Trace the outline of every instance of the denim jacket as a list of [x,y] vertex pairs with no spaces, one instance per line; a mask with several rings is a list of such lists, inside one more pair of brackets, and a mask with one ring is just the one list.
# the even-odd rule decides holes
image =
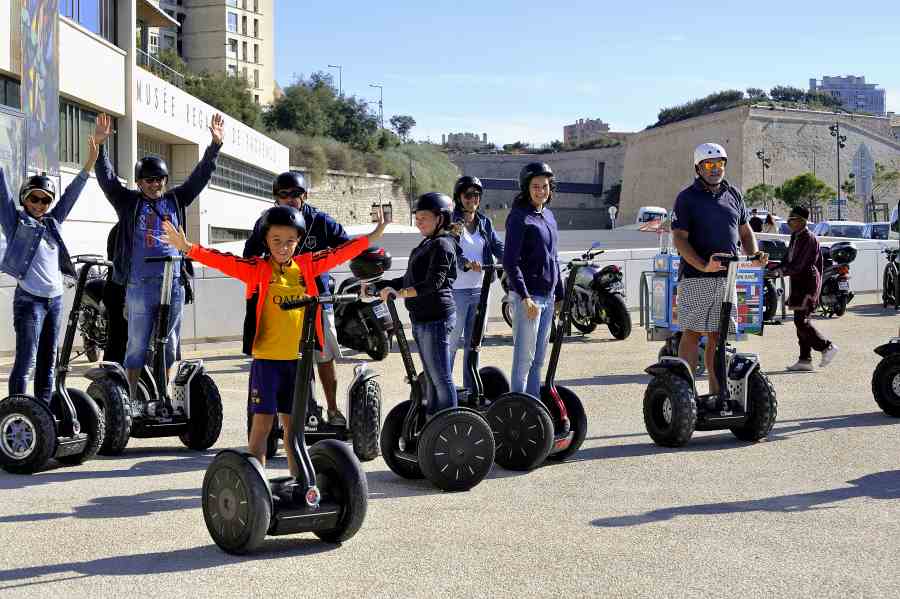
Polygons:
[[[502,260],[504,249],[504,244],[497,235],[493,227],[491,220],[480,212],[475,212],[475,220],[477,229],[485,241],[481,265],[490,265],[494,264],[494,257],[498,260]],[[457,264],[461,270],[468,272],[467,261],[463,255],[463,249],[458,243],[456,246]],[[463,221],[464,217],[462,211],[454,208],[453,215],[453,221]]]
[[46,213],[40,221],[33,218],[24,211],[17,208],[1,167],[0,170],[0,223],[7,240],[7,248],[0,269],[18,280],[23,279],[30,268],[40,243],[44,235],[48,234],[59,247],[59,266],[62,273],[72,277],[76,276],[68,251],[61,237],[60,226],[72,209],[87,181],[89,175],[82,170],[71,182],[54,208]]

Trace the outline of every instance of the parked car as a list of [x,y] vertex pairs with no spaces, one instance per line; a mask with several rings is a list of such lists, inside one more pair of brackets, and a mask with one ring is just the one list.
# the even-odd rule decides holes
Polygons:
[[[786,220],[779,222],[778,229],[779,234],[791,235],[791,232],[789,226]],[[811,232],[815,233],[815,228],[818,223],[807,222],[807,229]]]
[[866,223],[864,227],[862,237],[866,239],[885,240],[889,239],[890,228],[890,224],[887,220],[878,222]]
[[823,221],[817,224],[813,231],[816,236],[852,238],[862,238],[865,225],[866,224],[858,221],[835,220],[831,221]]

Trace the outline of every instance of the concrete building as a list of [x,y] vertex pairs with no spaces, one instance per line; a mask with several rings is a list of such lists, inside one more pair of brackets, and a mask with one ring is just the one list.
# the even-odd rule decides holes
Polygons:
[[274,0],[162,0],[157,3],[164,12],[178,23],[181,27],[167,27],[149,31],[148,53],[155,55],[158,50],[171,49],[177,51],[192,72],[225,72],[233,76],[243,76],[247,80],[254,99],[261,104],[270,104],[275,96],[274,41]]
[[579,119],[574,123],[563,127],[563,141],[565,145],[573,147],[586,142],[595,140],[605,136],[610,130],[610,125],[599,119]]
[[463,132],[465,133],[454,133],[442,134],[442,145],[449,149],[459,151],[480,151],[493,148],[492,144],[488,143],[487,133],[482,133],[481,137],[477,133]]
[[886,93],[884,89],[877,89],[877,84],[867,83],[864,76],[849,76],[824,76],[821,81],[810,78],[809,83],[809,91],[827,93],[841,100],[845,109],[854,112],[863,112],[879,116],[884,116],[886,112]]

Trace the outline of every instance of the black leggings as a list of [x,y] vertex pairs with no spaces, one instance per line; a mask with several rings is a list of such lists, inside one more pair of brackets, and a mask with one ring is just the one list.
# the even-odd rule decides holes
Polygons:
[[800,347],[800,360],[807,361],[811,361],[811,351],[814,350],[821,352],[825,350],[831,343],[822,336],[812,324],[810,319],[811,311],[803,309],[795,309],[793,313],[793,318]]

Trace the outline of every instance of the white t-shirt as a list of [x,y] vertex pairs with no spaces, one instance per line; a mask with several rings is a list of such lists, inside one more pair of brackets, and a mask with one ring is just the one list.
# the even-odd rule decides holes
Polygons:
[[[463,227],[463,231],[460,237],[459,243],[466,261],[482,263],[485,240],[477,228],[474,233],[470,233],[467,228]],[[463,271],[463,265],[461,262],[458,266],[457,276],[452,289],[464,289],[479,288],[482,283],[482,272],[468,271]]]

